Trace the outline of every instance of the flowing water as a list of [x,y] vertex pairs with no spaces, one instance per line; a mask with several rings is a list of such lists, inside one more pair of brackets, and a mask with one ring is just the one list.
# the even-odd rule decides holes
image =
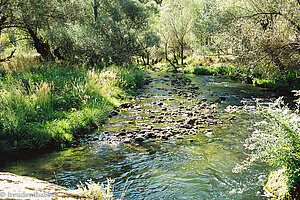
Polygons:
[[[263,163],[256,163],[249,169],[237,174],[232,172],[233,168],[247,158],[249,153],[243,147],[243,141],[252,130],[253,118],[248,116],[235,114],[235,119],[223,110],[229,105],[241,105],[245,102],[253,102],[253,98],[261,98],[268,101],[276,96],[259,88],[239,83],[223,77],[183,75],[175,75],[188,77],[196,87],[189,98],[177,95],[182,89],[188,93],[184,85],[171,85],[172,74],[154,73],[152,77],[152,82],[145,88],[134,102],[135,108],[123,111],[119,115],[112,117],[102,129],[102,131],[113,132],[119,132],[123,129],[133,129],[139,126],[152,125],[154,121],[148,116],[162,112],[157,104],[161,101],[168,110],[176,109],[180,106],[191,106],[190,102],[197,98],[205,98],[209,104],[218,102],[217,116],[225,122],[214,125],[207,125],[182,139],[176,138],[165,140],[160,140],[129,144],[105,144],[101,141],[86,142],[77,147],[55,152],[31,153],[19,153],[13,156],[1,156],[0,171],[8,171],[13,173],[35,177],[73,189],[81,182],[91,179],[97,182],[105,182],[108,177],[115,179],[115,196],[120,197],[127,180],[132,183],[127,190],[125,199],[248,199],[266,199],[263,195],[263,186],[271,169]],[[204,132],[207,128],[211,129],[213,134],[208,137]],[[161,127],[174,127],[174,124],[162,123]]]

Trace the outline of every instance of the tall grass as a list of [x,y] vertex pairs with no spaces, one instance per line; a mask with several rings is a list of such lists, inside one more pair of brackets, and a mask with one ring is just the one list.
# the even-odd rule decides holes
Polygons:
[[113,195],[113,189],[112,185],[114,182],[113,180],[109,179],[107,179],[107,185],[96,183],[94,181],[90,180],[84,184],[86,184],[86,186],[81,183],[81,186],[78,186],[78,190],[79,194],[86,197],[91,199],[102,200],[112,200],[114,196]]
[[14,72],[8,72],[0,78],[0,151],[7,151],[25,149],[33,149],[49,147],[63,147],[71,144],[78,135],[87,133],[103,124],[109,113],[113,107],[119,105],[121,101],[129,97],[134,89],[142,86],[143,78],[143,72],[131,66],[125,66],[121,67],[113,66],[102,69],[103,70],[86,67],[77,68],[73,66],[53,63],[30,66],[23,70],[18,70]]
[[78,188],[77,190],[80,195],[87,198],[91,199],[100,200],[114,200],[112,199],[119,200],[123,200],[127,191],[127,190],[132,183],[132,180],[129,184],[128,181],[128,179],[125,184],[120,198],[116,198],[113,193],[114,193],[114,185],[115,181],[109,178],[107,179],[107,183],[106,185],[102,183],[97,183],[91,180],[88,180],[85,184],[81,183],[82,184],[77,186]]
[[[14,72],[21,71],[19,70],[24,70],[28,68],[28,66],[41,64],[40,63],[41,61],[41,57],[36,51],[27,49],[26,51],[22,50],[21,47],[17,46],[16,49],[17,49],[13,57],[8,61],[1,63],[0,69],[11,73]],[[15,47],[11,48],[7,48],[1,57],[5,57],[9,55],[15,49]]]

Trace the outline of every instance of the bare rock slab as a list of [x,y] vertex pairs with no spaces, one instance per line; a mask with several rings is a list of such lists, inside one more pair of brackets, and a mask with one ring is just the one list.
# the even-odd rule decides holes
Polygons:
[[0,199],[41,199],[46,200],[50,199],[61,200],[65,199],[68,200],[81,199],[85,199],[84,197],[80,196],[76,190],[71,190],[67,188],[50,183],[46,181],[38,180],[39,179],[23,176],[19,176],[11,173],[5,172],[0,172]]

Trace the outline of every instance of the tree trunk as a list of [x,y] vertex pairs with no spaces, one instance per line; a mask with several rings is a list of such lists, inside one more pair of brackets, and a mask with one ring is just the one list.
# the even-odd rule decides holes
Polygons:
[[176,53],[174,48],[173,50],[173,54],[175,61],[175,62],[178,66],[179,63],[177,59]]
[[168,58],[168,49],[166,48],[168,48],[166,43],[165,46],[165,58],[167,62]]
[[94,8],[93,6],[94,12],[94,16],[95,22],[97,20],[98,16],[98,8],[99,4],[98,4],[97,0],[94,0]]
[[166,61],[168,61],[172,66],[175,71],[176,72],[177,72],[177,68],[172,61],[168,59],[168,48],[166,43],[165,46],[165,57]]
[[184,40],[182,37],[181,44],[181,65],[184,65],[184,57],[183,59],[184,53],[184,45],[183,41],[184,43],[183,39]]
[[54,56],[52,54],[50,50],[50,47],[48,43],[44,43],[38,38],[36,33],[29,27],[27,27],[27,30],[29,34],[33,40],[34,41],[34,45],[38,53],[40,53],[44,60],[54,60]]
[[3,16],[2,18],[1,16],[0,23],[0,36],[1,34],[2,29],[4,29],[5,23],[7,19],[7,17]]
[[146,62],[144,56],[140,57],[142,58],[143,64],[145,66],[146,66]]
[[148,52],[147,55],[147,65],[150,65],[150,56]]

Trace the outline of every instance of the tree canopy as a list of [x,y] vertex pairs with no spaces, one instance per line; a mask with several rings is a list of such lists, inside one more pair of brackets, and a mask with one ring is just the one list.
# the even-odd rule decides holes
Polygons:
[[108,63],[118,63],[129,62],[136,58],[142,58],[145,64],[150,64],[150,57],[157,60],[163,58],[176,68],[179,64],[184,65],[184,59],[187,55],[196,54],[233,54],[239,63],[254,66],[259,63],[283,71],[287,68],[299,68],[300,44],[299,40],[300,28],[300,0],[265,1],[241,0],[234,1],[230,0],[165,0],[161,1],[143,0],[49,0],[0,0],[0,30],[3,39],[6,32],[9,36],[12,44],[17,38],[27,40],[45,60],[63,59],[74,62],[81,60],[87,60],[93,63],[104,61]]

